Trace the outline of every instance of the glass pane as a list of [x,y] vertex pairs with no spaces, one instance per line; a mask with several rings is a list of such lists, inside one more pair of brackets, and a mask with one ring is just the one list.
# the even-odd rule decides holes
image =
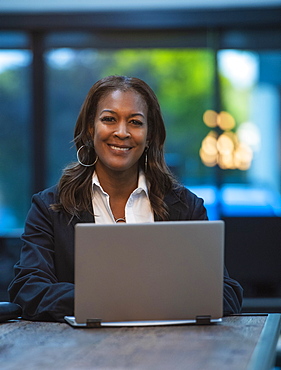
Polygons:
[[[222,147],[221,158],[222,176],[224,185],[222,196],[225,204],[224,213],[234,215],[263,215],[270,216],[281,215],[280,187],[281,189],[280,174],[280,97],[281,52],[251,52],[235,50],[224,50],[219,53],[219,68],[221,79],[222,111],[228,112],[234,118],[234,126],[230,129],[222,130],[222,135],[230,137],[229,146]],[[225,154],[225,159],[223,159],[223,150]]]
[[[0,31],[0,47],[1,49],[28,49],[29,47],[29,36],[26,34],[22,32],[18,31]],[[15,54],[16,53],[18,52],[15,50]]]
[[29,110],[30,106],[30,73],[31,53],[26,50],[0,50],[0,127],[1,125],[0,135],[0,234],[16,228],[22,228],[30,202],[30,179],[31,175],[30,162],[30,144],[29,140],[30,134],[30,114]]
[[74,126],[82,103],[92,84],[102,77],[113,74],[119,74],[138,77],[147,82],[153,89],[160,100],[167,131],[166,151],[168,163],[179,178],[184,182],[190,185],[210,181],[214,175],[214,171],[202,164],[199,155],[201,141],[208,131],[202,120],[203,112],[211,107],[213,102],[212,88],[214,72],[214,55],[210,50],[172,49],[148,49],[107,51],[88,49],[78,51],[73,49],[54,49],[45,54],[48,70],[47,80],[48,86],[48,179],[49,185],[56,183],[64,166],[74,158],[75,152],[71,145]]

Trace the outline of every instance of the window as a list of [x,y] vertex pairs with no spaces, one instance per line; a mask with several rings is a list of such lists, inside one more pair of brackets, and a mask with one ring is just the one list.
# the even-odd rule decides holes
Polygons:
[[[166,160],[173,171],[184,184],[204,199],[211,219],[220,217],[219,209],[225,215],[281,215],[280,190],[280,159],[280,74],[280,49],[271,36],[270,50],[264,46],[260,51],[257,40],[263,40],[261,31],[242,32],[227,32],[221,35],[221,46],[217,52],[215,32],[203,31],[193,32],[177,30],[172,32],[159,30],[149,39],[150,31],[130,33],[121,30],[112,37],[113,32],[75,31],[56,33],[49,30],[37,38],[37,56],[42,53],[46,71],[40,75],[40,67],[36,77],[43,80],[42,87],[46,90],[43,96],[46,116],[44,122],[34,121],[31,86],[33,77],[31,44],[33,34],[29,37],[21,32],[0,32],[0,122],[1,126],[0,141],[0,233],[22,227],[30,204],[30,198],[33,192],[34,162],[35,151],[31,131],[34,125],[45,134],[40,136],[42,147],[46,148],[46,159],[39,159],[37,174],[40,178],[40,160],[42,160],[42,178],[46,179],[42,187],[50,186],[58,182],[63,168],[70,162],[76,159],[76,152],[72,142],[75,123],[84,98],[94,82],[105,75],[114,74],[124,74],[142,78],[152,87],[160,101],[167,132],[166,149]],[[211,133],[217,139],[213,141],[217,157],[219,152],[216,140],[224,133],[228,134],[220,139],[219,149],[230,152],[225,143],[234,138],[243,145],[245,157],[240,168],[221,161],[221,167],[206,162],[200,154],[204,140]],[[223,111],[234,121],[234,126],[228,129],[207,126],[204,114],[209,111],[218,118]],[[239,49],[239,42],[250,47]]]
[[0,50],[0,125],[1,125],[0,138],[0,233],[6,232],[23,226],[26,215],[30,202],[30,173],[31,175],[30,141],[30,74],[31,52],[27,50],[14,50]]
[[[281,56],[280,51],[271,52],[267,51],[221,50],[218,55],[219,59],[219,69],[221,77],[222,110],[226,111],[231,114],[236,124],[230,132],[234,134],[237,141],[234,145],[233,156],[238,155],[242,166],[242,170],[237,169],[239,164],[230,163],[229,167],[234,166],[233,170],[225,168],[222,172],[224,186],[222,190],[223,203],[223,214],[228,215],[244,215],[281,216],[280,181],[280,90]],[[239,150],[239,145],[242,149],[240,153],[234,153]]]

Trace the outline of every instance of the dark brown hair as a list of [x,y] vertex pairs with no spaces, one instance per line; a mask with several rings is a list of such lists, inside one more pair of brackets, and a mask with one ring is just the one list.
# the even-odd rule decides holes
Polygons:
[[[150,87],[143,81],[137,78],[122,76],[108,76],[96,82],[89,91],[83,104],[75,126],[74,135],[74,140],[77,150],[83,145],[91,150],[82,152],[92,153],[91,157],[83,157],[83,163],[93,163],[95,159],[96,155],[94,150],[93,139],[90,132],[93,127],[98,103],[100,99],[110,92],[118,90],[124,91],[133,90],[142,96],[147,105],[148,111],[148,136],[149,146],[146,151],[147,155],[147,164],[146,178],[148,183],[150,203],[157,219],[164,220],[168,220],[168,214],[164,199],[165,194],[169,191],[176,182],[169,170],[164,159],[164,143],[166,136],[166,132],[159,104],[156,96]],[[76,162],[66,167],[60,180],[58,185],[59,191],[59,203],[51,206],[53,210],[63,209],[73,216],[79,217],[79,212],[86,211],[92,212],[91,200],[92,194],[91,186],[94,167],[86,167]],[[139,166],[144,170],[145,153],[144,152],[139,161]]]

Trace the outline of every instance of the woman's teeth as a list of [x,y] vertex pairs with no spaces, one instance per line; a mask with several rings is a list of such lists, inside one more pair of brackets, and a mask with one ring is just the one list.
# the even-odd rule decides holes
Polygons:
[[127,151],[131,148],[128,147],[124,148],[126,147],[121,147],[111,146],[111,148],[115,150]]

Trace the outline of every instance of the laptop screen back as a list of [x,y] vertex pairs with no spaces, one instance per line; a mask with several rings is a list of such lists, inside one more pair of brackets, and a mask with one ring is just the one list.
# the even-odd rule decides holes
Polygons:
[[222,221],[183,221],[181,222],[159,222],[147,224],[113,224],[109,225],[83,224],[76,224],[75,241],[75,318],[77,323],[83,323],[90,319],[100,319],[104,322],[163,320],[196,320],[197,316],[211,316],[212,320],[222,317],[223,270],[224,225]]

